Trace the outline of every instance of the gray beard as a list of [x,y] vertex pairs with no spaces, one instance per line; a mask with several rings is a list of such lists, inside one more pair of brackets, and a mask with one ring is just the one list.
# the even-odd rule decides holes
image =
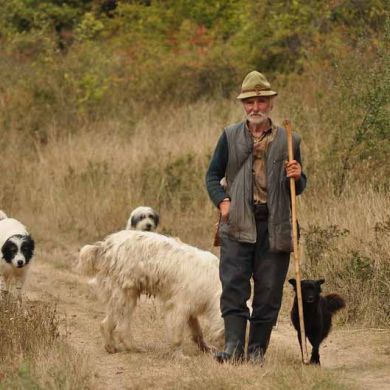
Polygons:
[[268,115],[264,114],[264,115],[254,117],[250,115],[247,115],[246,118],[248,122],[255,125],[259,125],[263,124],[267,122],[269,118],[268,119]]

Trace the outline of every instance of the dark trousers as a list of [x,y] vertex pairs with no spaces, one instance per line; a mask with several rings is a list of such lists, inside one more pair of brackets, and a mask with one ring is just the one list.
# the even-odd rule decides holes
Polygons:
[[[273,253],[269,251],[267,220],[257,220],[257,240],[256,244],[241,243],[231,239],[225,235],[221,235],[220,279],[222,284],[221,307],[222,317],[237,316],[249,319],[254,324],[272,325],[276,323],[282,300],[283,286],[289,266],[290,253]],[[250,297],[251,289],[250,280],[253,276],[254,286],[254,292],[252,304],[253,311],[251,317],[246,302]]]

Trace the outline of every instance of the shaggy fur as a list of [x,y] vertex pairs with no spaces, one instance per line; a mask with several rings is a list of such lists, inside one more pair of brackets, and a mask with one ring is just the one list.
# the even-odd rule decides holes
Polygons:
[[6,292],[15,290],[16,295],[20,297],[22,288],[26,278],[29,263],[33,256],[34,250],[34,241],[26,229],[25,226],[15,219],[11,218],[7,218],[6,214],[0,210],[0,246],[1,250],[0,269],[0,291]]
[[131,318],[140,294],[154,295],[161,300],[165,313],[165,317],[171,336],[171,341],[177,352],[182,355],[181,349],[186,325],[190,329],[193,340],[202,351],[209,351],[210,347],[205,342],[198,317],[204,317],[209,324],[211,337],[216,340],[223,336],[223,322],[220,314],[219,305],[221,290],[219,279],[219,260],[213,254],[182,243],[174,239],[156,233],[125,230],[108,236],[104,241],[83,247],[80,252],[78,268],[81,273],[95,278],[103,301],[106,305],[106,316],[101,325],[106,350],[111,353],[134,348],[130,330]]
[[127,224],[126,229],[128,230],[151,231],[155,231],[159,224],[159,215],[153,208],[144,206],[140,206],[133,210],[130,215]]
[[[319,280],[302,280],[301,284],[303,307],[304,316],[305,334],[312,346],[312,352],[310,362],[312,364],[320,364],[319,347],[321,343],[328,335],[331,329],[332,321],[332,315],[339,310],[345,307],[345,303],[343,298],[337,294],[329,294],[325,296],[321,296],[321,285],[325,282],[324,278]],[[294,303],[291,312],[291,319],[294,326],[297,331],[299,343],[302,351],[297,298],[295,295]],[[296,279],[290,279],[289,282],[293,287],[296,293]]]
[[[154,232],[157,228],[159,224],[159,219],[160,219],[158,214],[155,210],[150,207],[140,206],[133,210],[130,214],[126,227],[127,230],[152,231]],[[97,286],[97,282],[96,278],[91,278],[88,283],[92,286]],[[103,285],[108,285],[110,280],[107,280]]]

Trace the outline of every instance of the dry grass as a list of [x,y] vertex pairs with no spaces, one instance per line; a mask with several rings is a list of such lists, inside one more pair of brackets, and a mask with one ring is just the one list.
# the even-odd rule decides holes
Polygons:
[[390,198],[383,193],[379,192],[368,186],[364,190],[356,186],[351,186],[341,197],[331,196],[331,188],[323,188],[324,195],[317,190],[313,195],[308,190],[308,196],[302,203],[300,212],[303,231],[303,267],[306,277],[325,277],[328,282],[324,285],[325,291],[335,290],[339,292],[346,298],[347,307],[341,316],[343,322],[358,323],[370,326],[389,326],[390,306],[389,302],[390,288],[388,281],[390,277],[390,246],[389,242],[390,228],[390,214],[385,212],[390,209]]
[[84,359],[66,343],[66,338],[60,335],[58,315],[55,307],[49,304],[24,300],[22,304],[7,293],[1,298],[0,324],[0,389],[42,389],[58,389],[91,388],[91,378]]
[[[45,142],[33,141],[16,132],[6,135],[8,142],[3,139],[3,157],[0,162],[3,184],[0,189],[0,205],[8,214],[21,219],[30,229],[38,244],[38,248],[53,251],[57,248],[75,247],[100,238],[109,233],[124,227],[130,210],[139,205],[150,205],[161,212],[161,233],[179,236],[182,240],[211,250],[216,212],[205,192],[204,177],[212,151],[224,125],[242,120],[242,110],[238,103],[218,100],[211,102],[201,101],[188,106],[153,109],[127,133],[115,122],[87,123],[76,132],[68,133],[52,127]],[[389,199],[385,192],[373,189],[368,182],[364,188],[351,184],[340,198],[334,195],[332,183],[321,178],[322,171],[315,168],[316,155],[312,153],[313,135],[306,137],[307,125],[303,127],[303,156],[309,159],[309,185],[299,204],[299,217],[302,228],[302,249],[304,260],[304,270],[307,276],[328,278],[327,289],[336,290],[347,297],[345,320],[371,325],[386,325],[389,317],[388,297],[390,288],[386,281],[389,276],[389,216],[384,211],[389,209]],[[282,117],[283,107],[274,114],[278,124]],[[292,123],[300,117],[293,110]]]
[[[199,102],[185,107],[153,109],[126,133],[124,124],[113,121],[87,122],[77,131],[68,132],[53,125],[44,140],[27,136],[17,131],[2,135],[0,206],[6,213],[23,221],[29,228],[37,244],[37,255],[45,261],[49,260],[59,270],[68,272],[78,247],[124,227],[130,210],[139,205],[150,205],[161,212],[161,232],[173,235],[202,248],[211,249],[216,212],[208,198],[204,187],[204,176],[212,151],[222,129],[226,124],[241,120],[242,112],[239,104],[229,101]],[[299,202],[299,218],[303,230],[302,245],[303,269],[306,276],[327,278],[326,291],[335,290],[347,298],[347,309],[339,318],[341,322],[356,323],[363,325],[388,326],[389,310],[389,242],[389,218],[383,210],[389,210],[390,202],[386,194],[370,187],[358,188],[353,185],[339,198],[335,196],[330,182],[318,186],[321,171],[317,171],[310,138],[303,129],[303,155],[309,159],[309,187]],[[207,388],[338,389],[345,389],[342,371],[302,368],[298,360],[285,350],[271,349],[267,365],[263,370],[245,365],[241,367],[219,367],[211,358],[193,355],[189,363],[169,362],[167,351],[155,349],[135,377],[132,388],[154,388],[162,371],[166,376],[160,388],[174,389]],[[38,341],[21,354],[15,346],[15,357],[2,363],[2,376],[15,388],[88,388],[91,379],[80,356],[60,340],[54,338],[42,343]],[[141,337],[154,340],[156,314],[148,324],[141,324],[145,331]],[[20,312],[19,336],[10,338],[16,341],[29,326]],[[283,307],[283,316],[287,315],[290,303],[287,298]],[[9,316],[2,311],[2,321]],[[39,340],[48,336],[40,333]]]

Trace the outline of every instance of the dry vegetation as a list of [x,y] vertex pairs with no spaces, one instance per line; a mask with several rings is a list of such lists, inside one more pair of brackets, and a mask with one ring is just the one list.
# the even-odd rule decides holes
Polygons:
[[60,333],[59,317],[55,307],[52,303],[37,302],[26,300],[22,304],[10,295],[4,294],[1,299],[0,324],[0,389],[61,389],[90,388],[91,380],[91,374],[86,364],[85,358],[67,344],[65,335]]
[[[290,2],[248,2],[244,9],[239,2],[171,2],[172,10],[163,3],[123,1],[115,17],[106,17],[95,10],[97,2],[71,0],[69,7],[61,7],[57,1],[34,2],[11,0],[1,5],[0,22],[0,174],[0,208],[27,225],[37,243],[37,255],[32,264],[34,281],[40,280],[42,285],[27,286],[38,300],[26,301],[22,308],[9,298],[0,302],[0,389],[64,389],[103,388],[104,370],[112,369],[105,382],[114,388],[117,365],[129,371],[122,388],[156,388],[156,382],[166,389],[257,389],[348,389],[341,361],[327,369],[302,368],[297,358],[297,341],[288,334],[280,343],[272,344],[264,371],[247,365],[219,367],[211,358],[192,351],[190,362],[171,361],[163,340],[161,315],[154,309],[137,318],[135,333],[150,348],[145,355],[108,355],[103,351],[97,327],[103,313],[82,280],[71,271],[79,247],[124,227],[130,210],[139,205],[149,205],[161,212],[161,233],[177,236],[184,241],[210,250],[217,215],[205,191],[204,176],[215,144],[224,126],[242,119],[242,109],[234,98],[243,73],[255,67],[266,71],[279,93],[274,114],[277,123],[288,117],[302,137],[303,163],[309,178],[308,187],[298,204],[301,238],[302,269],[305,277],[325,277],[325,292],[336,291],[345,297],[348,306],[336,319],[336,329],[343,326],[346,334],[336,337],[340,346],[348,344],[349,351],[337,350],[348,365],[350,349],[359,363],[349,366],[353,376],[368,367],[376,378],[375,365],[387,364],[374,359],[378,351],[387,358],[390,353],[377,338],[374,353],[358,349],[361,337],[350,332],[350,327],[388,329],[390,324],[390,212],[388,154],[390,150],[389,124],[390,74],[389,54],[390,29],[382,1]],[[69,42],[60,42],[56,27],[71,20]],[[281,316],[287,322],[290,300],[284,302]],[[74,313],[68,324],[63,318],[64,312]],[[78,338],[66,332],[69,324]]]
[[[200,101],[184,107],[170,107],[160,110],[152,109],[127,135],[113,123],[90,123],[73,134],[51,128],[45,143],[34,141],[33,148],[22,134],[13,133],[3,153],[2,166],[2,207],[7,213],[24,221],[37,241],[39,257],[51,260],[52,265],[69,272],[71,268],[69,261],[63,259],[67,250],[97,239],[124,226],[129,212],[134,207],[141,204],[151,205],[160,211],[162,218],[162,233],[179,236],[183,241],[211,250],[213,227],[217,216],[204,190],[204,174],[215,143],[224,125],[242,119],[241,107],[233,99],[228,101]],[[319,188],[314,184],[322,181],[311,178],[307,191],[299,203],[299,215],[302,228],[302,254],[304,275],[312,277],[323,277],[327,278],[326,291],[334,290],[345,296],[348,308],[338,319],[338,323],[358,324],[362,326],[388,326],[388,288],[386,280],[389,274],[389,220],[383,210],[389,210],[390,202],[385,193],[376,190],[369,184],[363,188],[352,183],[341,196],[334,195],[331,182],[323,182]],[[294,353],[286,355],[285,350],[272,350],[266,370],[253,372],[251,367],[230,367],[222,369],[214,365],[211,358],[196,357],[180,380],[173,374],[180,365],[167,366],[167,372],[174,377],[166,383],[165,388],[256,388],[261,381],[265,388],[285,389],[294,381],[297,388],[346,389],[340,372],[310,369],[302,371]],[[66,339],[54,342],[51,348],[32,347],[32,354],[13,359],[4,374],[22,389],[24,381],[41,384],[43,388],[84,388],[90,379],[78,362],[80,358],[66,343]],[[304,141],[302,147],[304,156],[312,160],[310,144]],[[49,377],[41,371],[49,361],[51,368]],[[67,381],[80,381],[84,386],[75,387]],[[274,114],[278,121],[284,117],[280,109]],[[145,387],[152,387],[151,380],[145,377],[144,382]],[[287,317],[288,301],[283,308],[283,316]]]

